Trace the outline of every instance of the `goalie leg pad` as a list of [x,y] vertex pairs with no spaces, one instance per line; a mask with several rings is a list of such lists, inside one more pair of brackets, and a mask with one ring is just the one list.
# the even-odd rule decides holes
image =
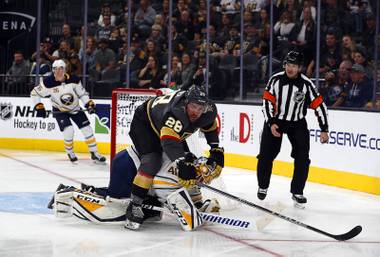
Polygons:
[[181,188],[170,194],[167,198],[168,208],[176,215],[179,222],[182,227],[185,231],[191,231],[202,225],[203,221],[202,217],[193,203],[188,193],[185,188]]

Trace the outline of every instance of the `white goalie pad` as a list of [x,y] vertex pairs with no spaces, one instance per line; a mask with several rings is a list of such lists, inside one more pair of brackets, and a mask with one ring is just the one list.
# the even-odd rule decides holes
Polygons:
[[188,193],[185,188],[181,188],[170,194],[167,198],[168,208],[176,215],[179,222],[182,227],[185,231],[191,231],[202,225],[203,221],[202,217],[193,203]]
[[130,200],[128,199],[115,199],[107,197],[106,199],[98,195],[77,189],[74,189],[70,191],[56,191],[54,198],[54,213],[56,217],[65,218],[73,215],[81,219],[103,224],[110,223],[114,224],[119,222],[121,223],[125,221],[125,216],[126,208]]

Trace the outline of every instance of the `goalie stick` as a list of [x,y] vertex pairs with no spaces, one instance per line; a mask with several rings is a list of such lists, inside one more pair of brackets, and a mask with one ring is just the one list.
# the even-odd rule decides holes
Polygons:
[[[235,227],[244,228],[250,228],[251,222],[249,221],[232,218],[225,217],[218,215],[210,213],[207,213],[201,212],[201,217],[202,215],[203,220],[208,222]],[[171,211],[168,207],[162,207],[151,205],[144,204],[141,206],[145,209],[146,209],[163,212],[171,216],[173,216],[177,217],[177,215]],[[127,205],[129,201],[128,200],[112,198],[110,197],[106,197],[107,201],[111,203],[116,203],[127,206]]]
[[198,186],[202,187],[219,194],[231,199],[235,200],[251,207],[256,208],[260,210],[280,218],[287,221],[305,228],[332,238],[339,241],[345,241],[353,238],[363,231],[361,226],[357,226],[345,233],[336,235],[324,231],[296,220],[273,211],[263,207],[255,204],[251,202],[228,193],[202,183],[198,182]]

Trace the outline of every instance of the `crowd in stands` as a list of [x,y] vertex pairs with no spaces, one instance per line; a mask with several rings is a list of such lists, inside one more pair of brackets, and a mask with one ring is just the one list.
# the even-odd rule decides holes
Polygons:
[[[235,95],[239,89],[240,51],[244,54],[243,65],[244,92],[256,91],[259,84],[264,85],[268,77],[268,62],[270,27],[270,5],[273,1],[274,69],[275,73],[282,68],[282,59],[289,50],[296,49],[302,51],[305,57],[304,72],[309,77],[315,77],[316,51],[316,17],[317,13],[315,0],[244,0],[244,13],[240,13],[241,1],[235,0],[210,0],[210,26],[206,29],[207,11],[207,0],[174,0],[172,17],[169,17],[169,0],[140,0],[131,2],[131,46],[128,50],[127,36],[128,32],[128,1],[114,1],[102,5],[97,19],[90,22],[87,28],[87,42],[83,40],[84,26],[76,36],[72,31],[70,24],[63,24],[61,38],[54,43],[48,35],[41,41],[40,56],[40,75],[51,72],[51,63],[58,58],[66,60],[69,65],[69,72],[81,76],[85,59],[88,81],[97,87],[103,87],[108,84],[120,86],[126,81],[126,66],[129,61],[130,73],[130,88],[159,88],[166,87],[187,89],[192,83],[203,84],[206,78],[206,34],[208,29],[210,38],[209,53],[209,93],[213,99],[224,99],[228,96]],[[334,107],[370,107],[374,91],[380,92],[379,85],[380,72],[377,72],[377,89],[373,91],[374,64],[374,49],[376,22],[375,11],[376,1],[364,0],[323,0],[321,15],[321,51],[319,73],[324,82],[320,84],[320,89],[328,105]],[[14,55],[14,62],[8,73],[8,90],[12,89],[12,83],[19,83],[26,78],[19,75],[36,74],[36,52],[29,58],[24,58],[21,52],[17,51]],[[168,63],[168,35],[170,29],[172,39],[171,70],[170,77],[167,71]],[[243,21],[243,36],[240,32],[241,14]],[[169,18],[173,26],[168,28]],[[380,36],[377,41],[380,45]]]

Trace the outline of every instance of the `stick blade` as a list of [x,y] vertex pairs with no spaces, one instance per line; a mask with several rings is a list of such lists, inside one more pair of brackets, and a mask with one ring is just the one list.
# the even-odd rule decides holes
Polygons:
[[362,232],[362,228],[361,226],[357,226],[348,232],[344,234],[334,236],[335,239],[339,241],[345,241],[351,239],[355,237]]

